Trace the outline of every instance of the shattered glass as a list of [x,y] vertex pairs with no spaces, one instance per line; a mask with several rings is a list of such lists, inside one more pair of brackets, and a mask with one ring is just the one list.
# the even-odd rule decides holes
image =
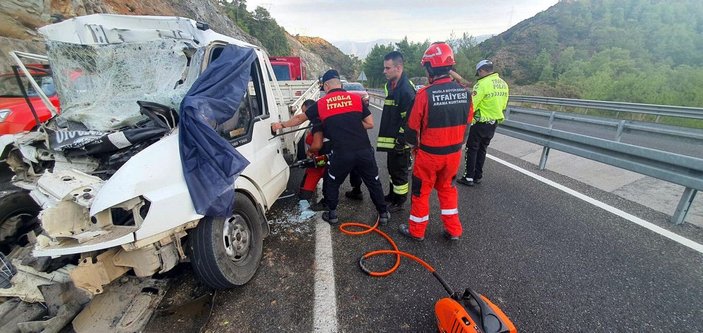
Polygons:
[[145,118],[136,102],[140,100],[153,102],[169,106],[178,110],[181,101],[197,76],[197,69],[189,70],[189,64],[197,63],[192,58],[196,51],[188,41],[169,39],[99,45],[86,45],[47,40],[47,48],[63,113],[57,118],[57,124],[64,127],[67,122],[75,122],[83,124],[86,130],[99,131],[108,131],[134,125]]

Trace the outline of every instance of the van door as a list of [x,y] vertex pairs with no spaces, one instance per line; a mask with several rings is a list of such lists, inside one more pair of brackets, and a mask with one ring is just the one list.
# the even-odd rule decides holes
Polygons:
[[280,140],[270,140],[272,136],[270,130],[272,120],[261,67],[260,56],[251,65],[250,79],[238,110],[233,117],[216,127],[217,133],[229,141],[243,156],[249,160],[250,164],[243,172],[241,176],[249,178],[262,193],[266,201],[263,205],[268,209],[286,188],[289,174],[289,168],[280,151]]

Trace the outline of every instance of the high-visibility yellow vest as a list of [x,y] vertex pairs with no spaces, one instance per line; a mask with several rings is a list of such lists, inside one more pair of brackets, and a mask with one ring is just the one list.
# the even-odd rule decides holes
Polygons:
[[496,121],[500,122],[504,120],[504,116],[503,112],[507,106],[509,95],[509,88],[506,82],[499,77],[498,73],[492,73],[478,80],[473,88],[472,97],[472,101],[475,113],[474,118],[474,122],[483,122]]

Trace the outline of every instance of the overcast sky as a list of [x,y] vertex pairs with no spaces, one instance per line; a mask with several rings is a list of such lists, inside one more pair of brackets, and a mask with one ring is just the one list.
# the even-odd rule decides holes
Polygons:
[[321,37],[329,41],[351,40],[360,42],[381,39],[401,39],[406,36],[412,41],[421,42],[427,39],[431,41],[446,40],[453,31],[459,37],[464,31],[473,36],[501,33],[522,20],[529,18],[557,3],[558,0],[438,0],[359,0],[355,1],[325,0],[246,0],[250,11],[259,6],[266,8],[282,27],[292,34]]

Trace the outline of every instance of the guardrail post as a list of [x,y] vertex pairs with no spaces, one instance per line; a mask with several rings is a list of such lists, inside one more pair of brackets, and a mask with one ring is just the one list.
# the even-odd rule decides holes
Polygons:
[[621,140],[621,136],[624,129],[624,126],[626,122],[625,120],[621,120],[618,125],[615,140],[618,142],[622,141]]
[[553,127],[553,123],[556,113],[557,112],[551,112],[551,114],[549,120],[549,129],[552,129]]
[[682,196],[672,217],[672,223],[678,225],[683,223],[697,192],[697,190],[692,188],[687,187],[684,191]]
[[539,164],[539,168],[540,170],[544,170],[545,169],[548,156],[550,149],[549,147],[545,146],[544,146]]

